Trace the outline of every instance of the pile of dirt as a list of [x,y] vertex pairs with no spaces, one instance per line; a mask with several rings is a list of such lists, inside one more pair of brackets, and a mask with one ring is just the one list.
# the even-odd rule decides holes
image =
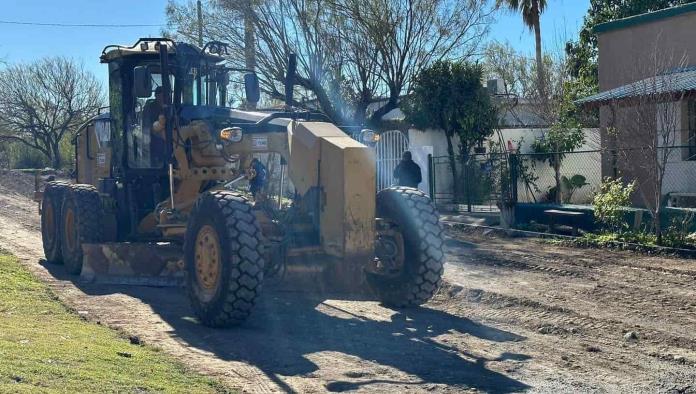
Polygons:
[[0,169],[0,193],[19,195],[24,197],[33,198],[35,187],[35,176],[38,172],[42,184],[49,179],[66,180],[69,178],[67,173],[62,170],[56,170],[48,168],[41,170],[27,170],[5,169]]
[[0,192],[5,193],[18,194],[27,197],[32,198],[34,192],[35,182],[33,173],[17,170],[0,169]]

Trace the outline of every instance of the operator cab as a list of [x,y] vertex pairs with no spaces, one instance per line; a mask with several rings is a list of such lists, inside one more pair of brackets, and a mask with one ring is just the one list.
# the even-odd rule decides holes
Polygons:
[[[211,41],[202,48],[164,38],[142,38],[131,46],[110,45],[104,48],[100,60],[108,65],[109,79],[109,114],[105,114],[101,123],[108,123],[109,137],[107,143],[92,148],[95,134],[94,127],[82,128],[77,137],[78,182],[95,184],[108,210],[107,215],[117,221],[107,240],[162,239],[175,231],[167,228],[184,209],[184,216],[191,205],[178,206],[209,189],[235,180],[243,172],[251,158],[261,155],[267,163],[276,163],[275,168],[288,166],[289,147],[288,126],[293,119],[310,120],[328,120],[324,115],[292,109],[292,97],[296,58],[290,55],[285,90],[285,111],[239,110],[231,108],[232,97],[239,97],[243,86],[244,100],[237,100],[254,108],[260,97],[258,76],[250,70],[227,67],[224,55],[228,54],[225,44]],[[318,243],[318,205],[315,190],[302,193],[312,224],[312,244]],[[273,186],[278,194],[291,188],[283,188],[283,171]],[[202,171],[197,185],[190,185],[196,171]],[[200,130],[203,134],[186,136],[186,130]],[[99,160],[94,161],[95,152]]]
[[[97,185],[101,194],[112,196],[119,220],[116,238],[141,235],[138,226],[142,219],[155,210],[158,204],[170,197],[169,165],[178,166],[173,154],[176,147],[190,142],[177,140],[176,129],[196,119],[204,119],[213,123],[231,121],[228,96],[230,73],[236,73],[235,80],[244,81],[247,102],[256,102],[260,98],[257,75],[244,70],[229,68],[224,64],[225,44],[211,42],[202,49],[186,43],[178,43],[166,38],[141,38],[132,46],[109,45],[103,49],[100,61],[108,65],[109,79],[109,113],[100,116],[108,121],[109,143],[95,148],[101,161],[93,166],[105,168],[99,177],[85,177],[89,165],[78,166],[78,178]],[[90,146],[87,142],[87,161],[95,156],[95,152],[89,152]],[[93,125],[105,123],[94,119]],[[80,167],[85,170],[80,178]]]
[[[101,61],[109,65],[109,83],[111,116],[114,131],[121,131],[122,149],[119,165],[125,170],[166,171],[167,154],[171,154],[171,150],[163,151],[163,124],[158,131],[152,127],[171,104],[173,111],[172,115],[180,118],[181,113],[196,113],[198,118],[208,118],[210,113],[226,107],[228,102],[229,72],[234,71],[241,72],[245,71],[226,67],[222,55],[226,49],[221,43],[211,43],[200,49],[192,45],[163,38],[142,38],[131,47],[107,46],[102,53]],[[258,80],[254,74],[244,76],[246,94],[250,101],[258,100]],[[168,58],[164,66],[168,70],[162,70],[163,65],[160,52],[161,45],[166,46]],[[163,72],[168,75],[168,81],[162,81]],[[191,120],[185,117],[177,120],[185,123]]]

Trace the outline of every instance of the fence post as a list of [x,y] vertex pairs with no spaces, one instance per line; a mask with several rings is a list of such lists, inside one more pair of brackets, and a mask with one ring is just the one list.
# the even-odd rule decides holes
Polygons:
[[429,186],[428,188],[431,200],[435,201],[435,174],[434,167],[433,158],[432,154],[428,154],[427,158],[428,162],[428,178]]
[[471,194],[470,190],[469,163],[470,158],[468,154],[466,154],[463,165],[464,178],[466,198],[467,204],[467,212],[472,212]]
[[518,171],[519,167],[518,162],[519,159],[517,153],[509,153],[510,178],[510,183],[511,199],[513,204],[517,204],[518,200],[518,192],[517,188],[518,182]]

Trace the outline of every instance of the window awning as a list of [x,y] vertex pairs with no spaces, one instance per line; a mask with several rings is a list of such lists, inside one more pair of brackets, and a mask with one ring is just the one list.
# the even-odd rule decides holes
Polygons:
[[681,69],[641,80],[612,89],[584,98],[575,101],[576,104],[586,106],[599,106],[611,103],[646,97],[653,97],[657,100],[667,101],[676,99],[696,92],[696,68]]

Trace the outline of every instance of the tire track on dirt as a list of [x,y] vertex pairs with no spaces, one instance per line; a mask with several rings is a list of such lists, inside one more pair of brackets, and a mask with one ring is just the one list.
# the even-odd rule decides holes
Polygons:
[[[608,332],[616,333],[613,339],[619,339],[620,334],[637,328],[620,320],[609,319],[581,314],[571,309],[545,304],[529,299],[501,294],[480,289],[457,287],[449,290],[451,299],[447,304],[463,301],[457,307],[461,313],[479,318],[508,324],[521,325],[529,329],[540,330],[544,334],[584,334],[599,337]],[[696,342],[691,338],[677,335],[664,331],[647,329],[643,328],[642,332],[645,337],[674,346],[696,351]]]
[[[453,281],[461,285],[460,293],[453,297],[462,301],[455,307],[448,303],[450,309],[481,321],[510,326],[524,327],[531,331],[563,338],[587,338],[599,348],[611,348],[610,353],[625,354],[630,363],[639,354],[637,368],[648,370],[643,364],[659,359],[678,369],[686,365],[696,364],[696,341],[690,328],[696,326],[696,320],[689,313],[690,307],[696,313],[696,305],[689,267],[680,260],[666,260],[659,262],[671,267],[667,269],[651,269],[655,258],[634,254],[609,254],[604,251],[559,247],[534,240],[505,239],[473,236],[465,236],[466,242],[473,242],[478,246],[453,264],[478,267],[474,282],[459,274]],[[498,270],[501,277],[516,278],[522,272],[530,272],[522,279],[511,279],[507,286],[488,282],[487,277],[481,275],[479,266]],[[623,334],[628,331],[640,331],[640,340],[633,344],[624,341]],[[617,263],[612,257],[632,257]],[[626,352],[626,347],[636,347],[630,352]]]
[[[591,251],[553,246],[532,241],[469,236],[466,245],[451,247],[444,278],[460,286],[446,287],[426,307],[410,311],[392,310],[371,302],[302,299],[295,294],[266,292],[248,325],[232,330],[209,330],[189,320],[186,296],[172,290],[144,288],[122,288],[104,291],[83,287],[61,276],[58,271],[36,264],[42,252],[35,204],[24,197],[6,194],[0,186],[0,242],[24,257],[28,268],[55,289],[60,298],[92,320],[138,335],[143,342],[160,348],[197,371],[219,378],[234,387],[253,392],[352,390],[370,392],[457,392],[468,389],[499,392],[532,390],[544,392],[592,391],[609,392],[623,391],[664,392],[673,387],[681,389],[696,381],[696,374],[690,365],[681,365],[664,355],[674,349],[688,355],[693,354],[693,337],[673,328],[686,319],[669,316],[686,293],[690,277],[673,273],[628,269],[634,262],[622,262],[620,266]],[[668,307],[648,303],[644,309],[671,323],[662,330],[640,329],[646,340],[623,347],[622,331],[635,328],[621,303],[640,308],[640,296],[655,297]],[[671,282],[675,282],[673,292],[655,293]],[[673,261],[663,268],[681,271],[682,266]],[[586,349],[602,348],[598,353]]]
[[495,255],[485,255],[478,254],[474,256],[453,254],[454,256],[467,258],[467,265],[473,265],[491,267],[504,267],[513,269],[552,274],[554,275],[577,278],[583,278],[588,277],[587,273],[579,271],[572,271],[555,267],[541,265],[524,261],[513,260],[513,259],[507,257]]
[[[329,300],[296,293],[266,291],[249,321],[241,327],[228,330],[217,330],[203,327],[192,319],[187,297],[178,289],[85,285],[64,274],[62,267],[38,263],[43,256],[36,204],[25,197],[9,193],[0,184],[0,245],[17,255],[28,269],[54,291],[61,301],[87,319],[138,337],[143,343],[159,348],[193,370],[220,379],[229,386],[247,392],[319,392],[350,389],[367,392],[412,392],[435,391],[450,392],[468,389],[500,392],[525,390],[530,378],[513,379],[500,371],[490,369],[480,362],[494,344],[517,338],[515,334],[488,327],[482,327],[466,318],[428,307],[397,311],[382,307],[374,302]],[[326,305],[341,305],[346,312],[343,316]],[[451,343],[460,343],[458,347],[444,345],[434,340],[435,336]],[[463,345],[475,337],[477,347]],[[450,332],[454,326],[460,331]]]

